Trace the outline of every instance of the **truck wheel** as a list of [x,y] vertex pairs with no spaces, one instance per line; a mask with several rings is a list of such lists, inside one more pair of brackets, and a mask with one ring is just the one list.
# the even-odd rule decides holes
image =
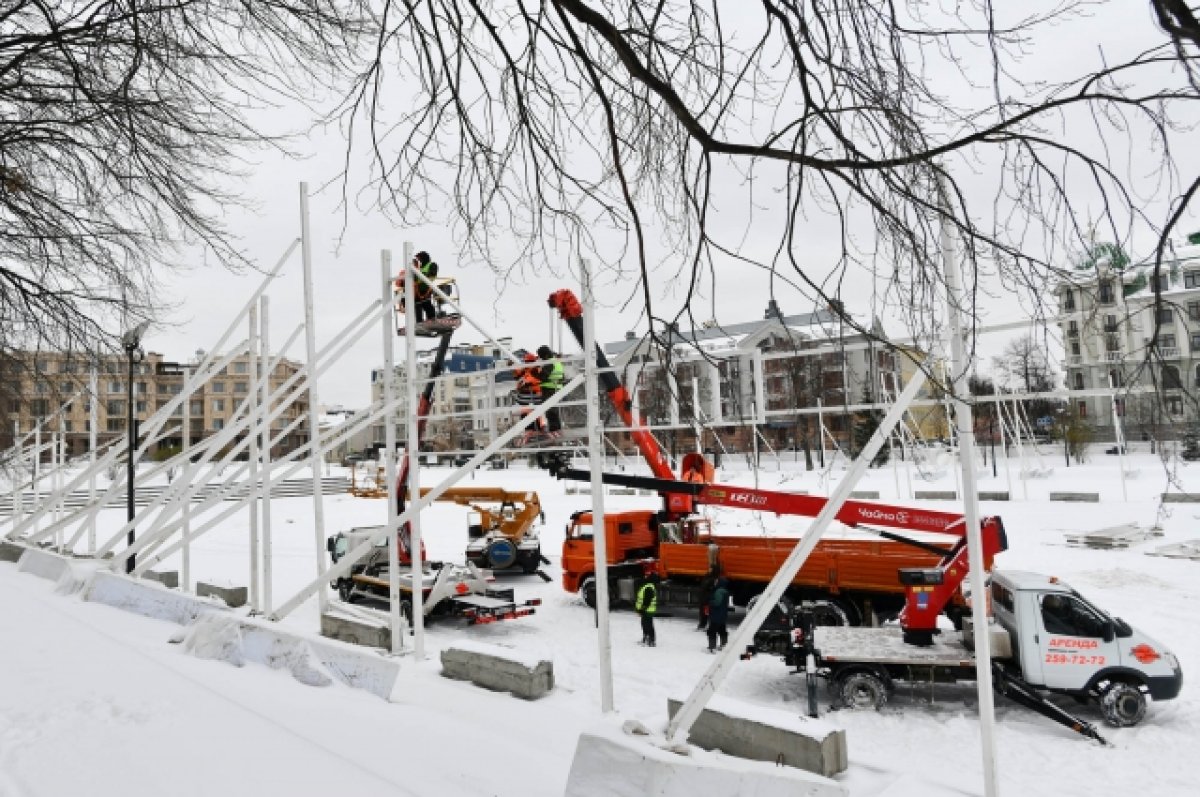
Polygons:
[[1139,723],[1144,717],[1147,705],[1145,696],[1137,685],[1120,682],[1115,682],[1099,698],[1100,707],[1105,720],[1114,727],[1130,727]]
[[838,677],[835,689],[835,696],[840,706],[851,709],[879,709],[888,701],[889,689],[883,678],[876,673],[864,670],[855,670]]
[[[580,592],[584,599],[585,604],[590,608],[595,608],[597,603],[596,598],[597,589],[594,577],[588,577],[581,583]],[[612,609],[617,605],[618,601],[616,594],[615,584],[610,582],[609,589],[609,608]]]
[[532,574],[538,571],[541,563],[540,551],[534,551],[528,553],[521,564],[524,574]]

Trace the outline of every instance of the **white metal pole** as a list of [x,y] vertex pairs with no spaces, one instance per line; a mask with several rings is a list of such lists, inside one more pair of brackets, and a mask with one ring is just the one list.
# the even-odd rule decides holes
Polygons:
[[[249,513],[249,556],[250,578],[250,602],[251,612],[257,614],[262,612],[260,574],[259,499],[261,486],[259,481],[258,462],[259,455],[258,444],[259,425],[262,420],[259,411],[258,393],[256,389],[250,389],[247,396],[248,408],[246,434],[248,445],[248,474],[249,490],[247,506]],[[249,327],[249,344],[247,356],[247,373],[251,378],[259,374],[259,322],[257,305],[251,305],[247,315]],[[256,384],[252,380],[251,387],[256,388]]]
[[262,610],[265,615],[272,611],[273,595],[273,552],[270,478],[272,466],[271,437],[271,394],[270,383],[274,368],[269,345],[269,296],[263,295],[260,301],[260,339],[261,355],[258,359],[259,364],[257,378],[261,380],[260,416],[262,420],[261,434],[262,481],[266,485],[262,509],[262,543],[263,565]]
[[[190,498],[181,503],[182,533],[183,546],[181,550],[181,585],[184,592],[192,592],[190,561],[191,556],[190,543]],[[181,452],[186,456],[179,467],[181,476],[186,469],[191,440],[191,395],[182,402],[182,411],[183,427]],[[189,368],[183,367],[183,383],[187,384],[189,377]]]
[[1019,478],[1021,483],[1023,500],[1028,501],[1028,469],[1024,455],[1022,438],[1023,434],[1023,430],[1020,424],[1017,408],[1017,402],[1013,398],[1012,405],[1013,429],[1013,435],[1018,455],[1018,459],[1020,463]]
[[[98,410],[99,397],[98,384],[98,372],[97,365],[93,363],[89,376],[89,473],[88,484],[89,504],[95,504],[96,486],[96,471],[99,415]],[[96,515],[92,514],[88,521],[87,555],[94,555],[96,544]]]
[[[323,581],[326,568],[325,536],[319,438],[319,400],[315,367],[317,349],[315,338],[314,305],[311,254],[311,232],[309,228],[308,188],[306,181],[300,184],[301,240],[303,271],[306,357],[311,369],[307,385],[308,401],[309,435],[312,445],[310,449],[312,472],[314,511],[314,532],[318,577]],[[323,586],[318,592],[319,611],[323,614],[328,610],[328,590]]]
[[[42,448],[41,445],[41,424],[39,421],[34,432],[34,447],[32,469],[32,478],[31,489],[33,501],[35,506],[42,502],[39,493],[39,486]],[[40,519],[34,523],[33,533],[38,533],[40,526]]]
[[[966,527],[975,636],[977,691],[981,731],[981,753],[986,797],[997,797],[998,783],[994,733],[994,712],[987,591],[979,516],[978,494],[974,450],[974,436],[971,407],[965,399],[968,389],[966,374],[969,370],[964,349],[963,328],[960,311],[963,294],[959,261],[955,250],[948,218],[944,216],[941,222],[941,244],[947,294],[948,316],[951,336],[950,345],[953,373],[958,374],[954,391],[956,416],[962,464],[964,518]],[[940,193],[945,214],[950,214],[950,194],[942,183]]]
[[[57,493],[61,474],[59,470],[61,464],[60,455],[61,436],[57,433],[51,433],[51,487],[53,493]],[[54,547],[59,553],[63,553],[61,527],[57,523],[60,516],[59,507],[61,502],[55,501],[50,520],[57,526],[54,535]]]
[[[396,436],[394,411],[390,410],[383,415],[384,431],[384,461],[386,485],[386,523],[388,531],[388,558],[389,603],[391,650],[393,654],[399,653],[403,646],[405,630],[401,621],[397,531]],[[381,323],[383,351],[383,404],[390,407],[394,402],[395,359],[394,354],[394,313],[385,313]],[[382,300],[385,306],[392,306],[391,250],[384,250],[381,254],[381,284]],[[414,590],[419,590],[420,584],[414,579],[412,583]]]
[[612,665],[609,608],[610,604],[607,561],[603,480],[603,446],[604,434],[599,409],[599,394],[596,369],[595,344],[595,306],[591,273],[588,261],[580,260],[583,307],[585,390],[587,409],[589,464],[591,473],[592,517],[594,562],[596,584],[596,609],[600,670],[601,708],[606,713],[614,710]]
[[22,508],[21,494],[24,482],[24,476],[22,470],[22,445],[19,441],[20,432],[19,419],[13,419],[13,438],[15,445],[15,463],[16,471],[11,483],[13,512],[12,519],[12,533],[15,533],[21,522]]
[[[410,504],[420,496],[420,450],[418,430],[417,360],[415,330],[416,320],[411,244],[406,242],[404,248],[405,253],[404,278],[407,412],[406,453],[408,464],[408,491]],[[413,512],[409,520],[412,573],[412,616],[414,631],[414,655],[419,660],[424,659],[424,625],[423,592],[424,564],[422,559],[420,513]],[[394,567],[397,561],[393,560],[388,567]]]

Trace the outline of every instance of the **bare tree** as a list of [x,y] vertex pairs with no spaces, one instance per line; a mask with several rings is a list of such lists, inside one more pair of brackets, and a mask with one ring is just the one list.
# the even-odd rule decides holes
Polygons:
[[[941,276],[941,226],[951,228],[969,277],[964,309],[970,315],[987,274],[1034,301],[1070,267],[1064,254],[1099,226],[1118,242],[1149,228],[1166,235],[1197,185],[1193,176],[1177,174],[1172,154],[1187,134],[1175,122],[1198,94],[1176,63],[1192,64],[1196,52],[1165,33],[1157,45],[1055,80],[1021,73],[1029,42],[1057,43],[1091,5],[1070,0],[1024,15],[989,0],[944,5],[879,3],[862,0],[764,0],[755,4],[698,0],[611,2],[564,0],[496,6],[467,0],[384,2],[377,60],[362,72],[344,119],[369,126],[380,203],[410,221],[447,201],[456,211],[468,249],[494,262],[494,229],[521,244],[512,263],[541,271],[562,269],[564,250],[602,260],[633,283],[654,331],[700,308],[718,260],[769,270],[776,282],[806,292],[817,306],[834,306],[849,275],[862,270],[884,286],[878,303],[905,311],[909,327],[927,344],[940,332]],[[1138,175],[1154,173],[1158,194],[1177,198],[1164,220],[1144,214]],[[418,94],[410,112],[384,107],[401,79]],[[716,224],[732,193],[734,206],[755,209],[746,223]],[[607,249],[595,230],[623,233],[623,250]],[[829,253],[808,245],[825,229],[839,240]],[[679,304],[662,306],[659,287],[667,282],[678,288]],[[774,225],[756,226],[758,209],[770,201]],[[1170,19],[1188,21],[1170,2],[1157,0]],[[1125,160],[1134,146],[1144,160],[1135,172]],[[988,184],[971,176],[982,167],[998,176]],[[766,226],[770,243],[745,244]],[[651,278],[664,253],[671,267]]]
[[0,351],[49,348],[87,353],[108,347],[126,326],[155,316],[157,281],[179,243],[201,244],[224,265],[245,265],[221,218],[238,196],[230,187],[250,147],[285,142],[255,125],[272,107],[316,97],[348,63],[361,20],[323,0],[198,0],[177,3],[82,0],[54,3],[0,0],[0,283]]

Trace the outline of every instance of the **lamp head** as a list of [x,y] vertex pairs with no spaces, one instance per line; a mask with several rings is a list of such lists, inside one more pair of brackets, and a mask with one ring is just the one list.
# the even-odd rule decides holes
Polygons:
[[150,325],[150,321],[143,321],[135,327],[125,332],[121,339],[121,343],[123,348],[128,351],[138,348],[146,331]]

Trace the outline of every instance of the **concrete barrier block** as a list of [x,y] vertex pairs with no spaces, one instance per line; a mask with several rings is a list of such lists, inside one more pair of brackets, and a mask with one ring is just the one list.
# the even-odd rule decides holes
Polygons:
[[1161,498],[1162,502],[1167,503],[1200,503],[1200,493],[1162,493]]
[[921,491],[919,490],[914,492],[914,499],[939,500],[957,500],[957,492],[952,490],[950,491]]
[[246,605],[248,598],[248,588],[244,586],[235,586],[228,584],[220,584],[198,581],[196,585],[196,594],[200,597],[215,597],[221,599],[228,607],[237,608]]
[[170,589],[178,589],[179,585],[179,576],[178,571],[170,570],[172,571],[147,571],[142,574],[142,578],[157,582]]
[[18,570],[44,579],[57,582],[70,572],[71,566],[68,558],[59,554],[38,548],[26,548],[18,562]]
[[169,621],[182,625],[188,625],[205,613],[226,611],[225,607],[204,599],[174,591],[159,583],[135,578],[105,570],[98,570],[93,575],[84,592],[84,599],[146,616]]
[[321,636],[351,644],[390,650],[391,646],[390,625],[386,622],[372,620],[331,611],[321,615]]
[[693,797],[702,794],[743,795],[786,795],[798,797],[845,797],[848,793],[844,786],[826,778],[801,770],[695,750],[680,754],[660,747],[662,740],[655,737],[626,735],[618,728],[603,724],[580,734],[564,793],[564,797],[591,797],[602,794],[608,797]]
[[879,491],[852,491],[849,497],[852,499],[879,499],[880,495]]
[[979,500],[990,501],[1010,501],[1010,493],[1007,491],[980,491],[978,495]]
[[459,642],[441,652],[442,676],[459,680],[468,680],[479,686],[496,691],[505,691],[525,699],[536,699],[550,692],[554,686],[553,662],[533,656],[523,656],[520,652],[498,646],[472,642]]
[[23,554],[27,550],[25,546],[17,543],[5,540],[0,542],[0,561],[11,562],[18,562]]
[[376,651],[322,639],[257,618],[246,618],[224,613],[211,613],[200,618],[190,627],[182,640],[185,651],[197,657],[225,661],[236,666],[254,663],[289,672],[299,682],[313,686],[328,686],[335,680],[389,700],[399,673],[399,659],[385,657]]
[[1095,503],[1099,502],[1099,493],[1071,492],[1051,492],[1049,495],[1049,501],[1074,502],[1090,502]]
[[[802,718],[790,713],[748,705],[732,699],[714,696],[691,728],[689,742],[705,749],[719,749],[727,754],[749,759],[783,764],[827,777],[843,772],[849,765],[844,731],[821,721]],[[673,717],[684,701],[668,698],[668,714]]]

